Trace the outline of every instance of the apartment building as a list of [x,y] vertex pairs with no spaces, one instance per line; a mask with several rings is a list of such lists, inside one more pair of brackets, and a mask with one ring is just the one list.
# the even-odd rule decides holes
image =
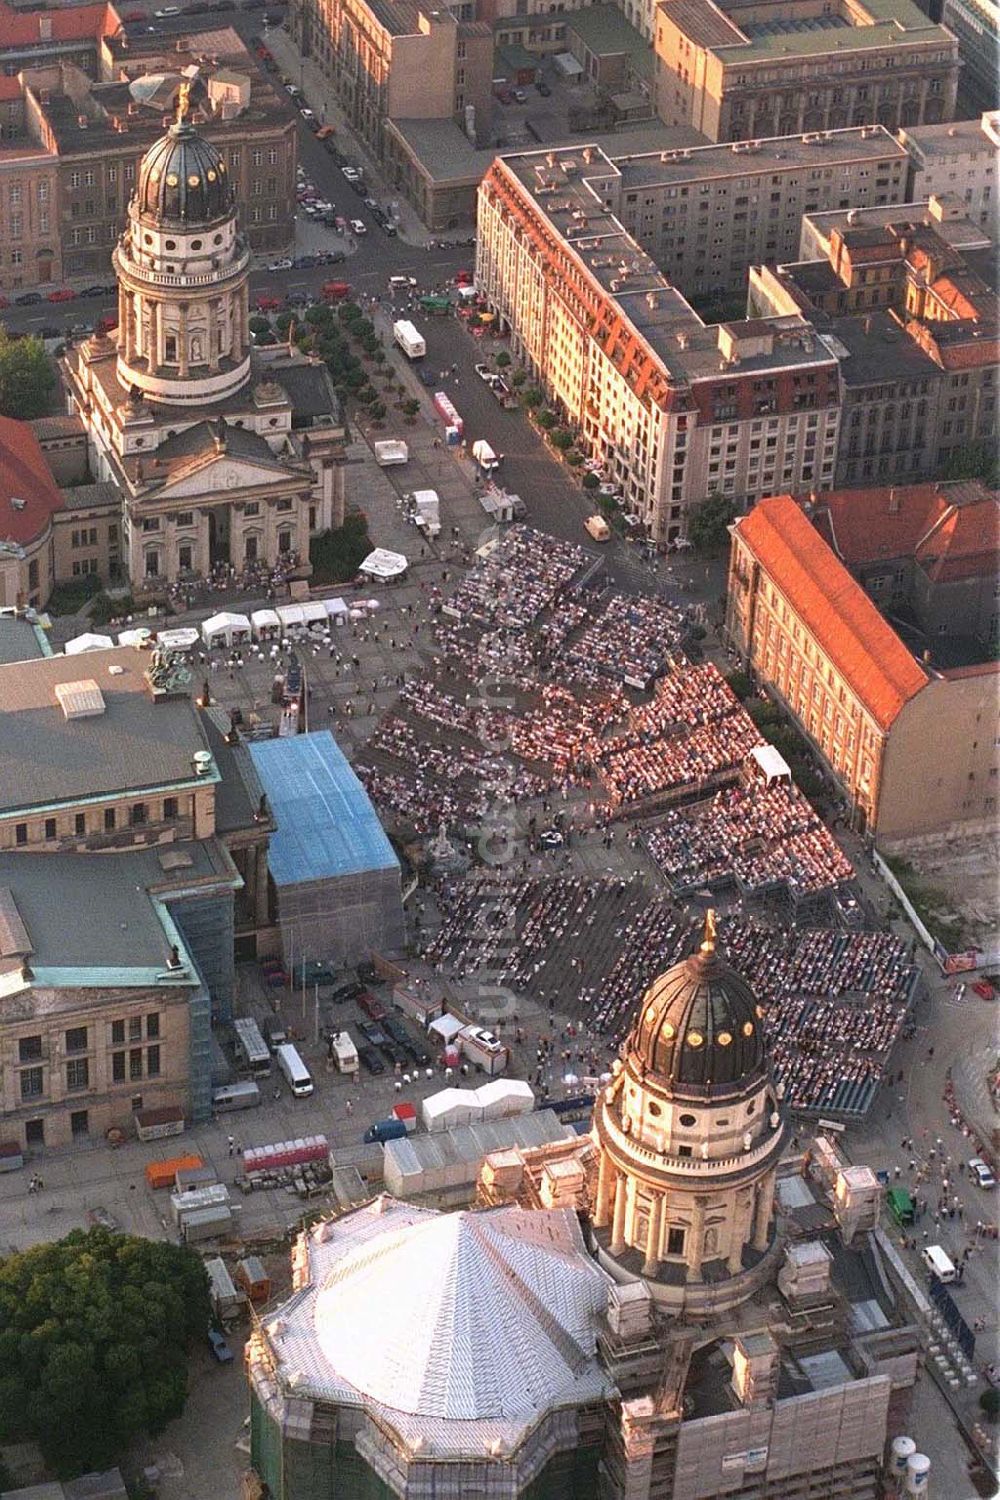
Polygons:
[[959,71],[958,43],[944,27],[935,24],[910,0],[791,0],[732,0],[724,9],[710,0],[662,0],[655,10],[656,100],[658,113],[666,124],[688,123],[714,141],[753,139],[876,123],[892,128],[952,119]]
[[620,200],[615,209],[625,229],[687,295],[728,295],[745,290],[749,264],[758,261],[779,261],[797,255],[803,213],[898,203],[905,200],[909,159],[906,150],[881,126],[863,126],[755,141],[719,144],[616,158],[621,172]]
[[277,253],[288,248],[294,236],[296,124],[283,97],[261,75],[235,32],[227,31],[177,39],[168,54],[155,36],[133,39],[126,52],[119,37],[107,39],[106,56],[119,55],[114,81],[95,82],[73,63],[55,63],[22,72],[16,80],[0,80],[0,96],[17,88],[22,123],[17,141],[0,146],[0,210],[4,232],[0,252],[0,288],[29,288],[65,278],[106,279],[110,252],[120,231],[143,153],[162,132],[164,117],[172,111],[181,67],[192,68],[193,116],[208,138],[223,151],[241,208],[241,224],[257,253]]
[[[725,627],[744,664],[780,702],[822,758],[843,793],[855,827],[874,835],[882,846],[904,847],[908,841],[977,835],[996,825],[998,771],[995,729],[998,664],[971,659],[958,666],[935,666],[932,651],[924,661],[895,631],[791,495],[767,499],[733,524]],[[891,500],[859,491],[856,500],[856,525],[876,529],[879,515],[892,516]],[[920,563],[930,572],[939,567],[948,531],[961,528],[951,516],[939,543],[929,538]],[[996,570],[996,522],[994,498],[991,569]],[[948,753],[941,755],[941,725],[948,725]]]
[[966,217],[996,240],[1000,230],[1000,111],[993,109],[977,119],[914,127],[899,132],[899,139],[909,153],[911,165],[907,198],[912,202],[926,202],[932,197],[952,196],[963,203]]
[[995,0],[943,0],[941,21],[956,37],[963,69],[961,95],[965,110],[994,109],[1000,94],[1000,7]]
[[210,1021],[232,1016],[234,944],[268,925],[267,845],[274,826],[255,773],[212,710],[197,706],[173,667],[129,646],[75,656],[51,656],[0,664],[0,989],[0,1123],[6,1136],[32,1148],[128,1128],[135,1109],[177,1104],[194,1120],[208,1118],[211,1089]]
[[3,3],[0,7],[0,73],[15,77],[23,68],[63,62],[74,65],[91,77],[98,77],[100,55],[104,40],[120,31],[122,23],[118,9],[110,3],[56,6],[40,10],[18,11]]
[[522,359],[620,489],[626,509],[640,517],[660,545],[683,537],[690,509],[711,493],[724,494],[741,506],[789,485],[822,488],[833,483],[839,420],[838,361],[801,314],[707,325],[622,226],[612,209],[622,198],[623,169],[594,145],[509,155],[496,159],[479,189],[476,283],[511,335],[512,351]]
[[996,440],[998,339],[995,253],[989,238],[960,214],[961,205],[935,199],[929,204],[811,216],[803,221],[803,250],[817,257],[782,267],[751,267],[749,304],[760,315],[798,314],[812,319],[839,356],[843,395],[836,479],[841,485],[897,478],[910,481],[939,472],[968,445]]
[[289,12],[289,30],[303,54],[313,56],[327,75],[350,124],[380,160],[386,159],[385,125],[387,121],[454,119],[483,145],[489,137],[492,107],[493,35],[489,24],[449,8],[432,9],[408,0],[296,0]]

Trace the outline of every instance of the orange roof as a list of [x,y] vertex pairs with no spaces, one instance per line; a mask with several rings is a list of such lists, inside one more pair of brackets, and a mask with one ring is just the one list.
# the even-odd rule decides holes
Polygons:
[[736,523],[737,533],[862,704],[883,729],[889,728],[906,702],[917,694],[929,678],[790,495],[764,500]]
[[62,508],[62,498],[35,434],[29,424],[0,416],[0,542],[9,541],[23,546],[30,545],[45,529],[52,514]]
[[120,18],[111,4],[100,3],[66,8],[53,8],[42,11],[16,12],[0,0],[0,47],[22,47],[36,43],[73,41],[115,34],[121,26]]
[[987,575],[994,578],[997,571],[997,558],[1000,551],[1000,495],[983,490],[981,499],[970,503],[948,506],[919,540],[915,550],[916,560],[936,582]]
[[967,512],[979,509],[978,502],[990,500],[991,493],[978,481],[933,481],[912,485],[834,490],[820,494],[814,522],[840,559],[850,568],[884,559],[913,557],[923,539],[951,509],[958,507]]

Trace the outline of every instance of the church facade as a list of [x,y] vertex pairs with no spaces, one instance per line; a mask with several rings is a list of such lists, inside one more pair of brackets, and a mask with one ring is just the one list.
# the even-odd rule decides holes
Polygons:
[[114,482],[122,496],[122,562],[133,588],[140,594],[226,570],[252,573],[277,567],[307,577],[310,537],[344,521],[343,462],[346,432],[338,398],[324,363],[285,346],[254,349],[249,327],[249,249],[237,223],[236,201],[223,158],[189,123],[186,85],[180,85],[176,121],[143,157],[123,234],[112,255],[119,286],[118,327],[111,333],[99,332],[65,356],[69,406],[85,423],[93,480]]

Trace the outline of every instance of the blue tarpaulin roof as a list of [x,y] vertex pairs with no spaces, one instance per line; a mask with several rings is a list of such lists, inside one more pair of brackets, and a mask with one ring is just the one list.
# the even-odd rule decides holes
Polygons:
[[270,872],[278,888],[345,875],[399,867],[397,858],[365,791],[329,730],[249,744],[256,771],[269,799],[278,827],[271,837],[268,858]]

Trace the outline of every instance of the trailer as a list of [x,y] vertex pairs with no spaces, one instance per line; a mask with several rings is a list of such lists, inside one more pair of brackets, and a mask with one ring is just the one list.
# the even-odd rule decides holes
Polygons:
[[347,1031],[341,1031],[333,1035],[330,1042],[331,1055],[335,1058],[338,1071],[344,1074],[356,1074],[359,1069],[359,1057],[354,1043]]
[[437,537],[441,532],[439,495],[432,489],[421,489],[413,492],[410,497],[413,507],[415,525],[430,538]]
[[183,1133],[185,1126],[185,1120],[183,1108],[179,1106],[165,1106],[160,1108],[136,1111],[134,1117],[138,1139],[145,1142],[165,1138]]
[[509,522],[514,519],[514,510],[511,498],[503,492],[492,488],[479,492],[479,500],[482,508],[493,521],[498,523]]
[[204,1264],[209,1280],[210,1299],[214,1313],[221,1322],[234,1321],[238,1318],[247,1299],[245,1293],[236,1286],[223,1259],[217,1256],[205,1260]]
[[409,456],[407,442],[400,440],[383,440],[373,443],[373,450],[376,462],[382,467],[408,463]]
[[252,1079],[271,1076],[271,1053],[263,1037],[256,1021],[250,1017],[239,1017],[232,1021],[237,1056],[240,1066],[250,1073]]
[[181,1170],[204,1167],[202,1156],[190,1154],[147,1164],[145,1168],[145,1176],[148,1187],[155,1190],[174,1186],[177,1173]]
[[456,1039],[460,1051],[474,1066],[492,1076],[497,1076],[505,1071],[509,1062],[509,1050],[496,1036],[483,1028],[469,1025],[463,1028],[458,1034]]
[[452,439],[450,434],[457,434],[456,441],[460,440],[464,434],[464,422],[447,393],[442,391],[436,391],[433,397],[433,402],[436,412],[444,424],[450,443]]
[[409,359],[413,360],[424,357],[426,353],[426,341],[411,321],[403,319],[393,323],[393,337],[395,342]]

